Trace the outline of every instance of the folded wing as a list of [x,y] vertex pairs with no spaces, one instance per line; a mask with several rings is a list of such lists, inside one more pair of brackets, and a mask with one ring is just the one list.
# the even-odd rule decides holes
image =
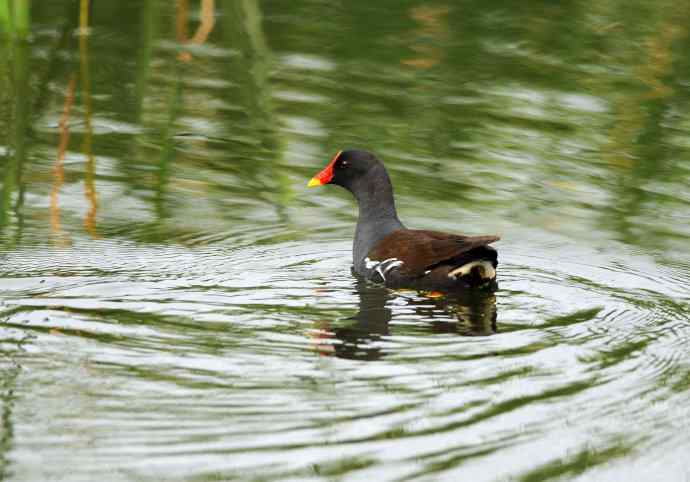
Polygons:
[[460,265],[478,259],[486,259],[496,265],[496,251],[488,245],[499,240],[500,236],[466,236],[426,230],[398,230],[390,234],[378,242],[368,257],[373,261],[395,258],[402,262],[399,268],[401,274],[408,276],[423,276],[425,272],[443,264],[454,265]]

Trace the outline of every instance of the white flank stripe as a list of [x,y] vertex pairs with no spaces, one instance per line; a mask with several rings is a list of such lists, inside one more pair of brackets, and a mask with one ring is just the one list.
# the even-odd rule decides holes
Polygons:
[[373,261],[368,258],[365,258],[365,265],[367,269],[375,269],[376,272],[380,274],[384,282],[386,281],[386,274],[392,269],[400,266],[404,264],[404,263],[396,258],[389,258],[385,260],[381,261]]

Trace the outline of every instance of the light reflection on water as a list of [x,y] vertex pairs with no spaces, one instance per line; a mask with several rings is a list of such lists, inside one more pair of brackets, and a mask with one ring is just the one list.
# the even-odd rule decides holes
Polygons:
[[[31,10],[30,41],[8,40],[1,48],[2,200],[0,215],[0,476],[11,480],[250,479],[496,480],[503,479],[677,480],[687,477],[690,289],[688,168],[687,13],[670,4],[649,15],[644,4],[605,2],[595,9],[527,4],[522,11],[465,2],[446,6],[415,2],[406,7],[356,2],[346,9],[309,2],[201,2],[204,8],[147,1],[91,5],[90,36],[81,35],[74,2],[53,0]],[[401,213],[410,226],[453,231],[500,232],[500,291],[446,299],[358,284],[349,271],[355,211],[350,198],[332,188],[306,192],[304,182],[338,149],[350,145],[372,148],[385,159],[394,181]]]
[[[3,340],[28,393],[47,401],[39,412],[51,435],[34,422],[24,427],[23,445],[39,448],[57,463],[54,469],[89,454],[80,477],[92,477],[107,463],[143,477],[173,471],[181,478],[217,472],[229,476],[251,469],[270,477],[307,476],[314,464],[369,471],[387,478],[397,471],[403,474],[464,470],[498,459],[506,475],[531,468],[517,453],[536,451],[544,461],[574,453],[573,464],[581,457],[625,457],[638,444],[653,442],[677,422],[671,406],[681,406],[688,395],[678,369],[684,362],[682,334],[688,323],[671,298],[653,290],[644,274],[626,273],[627,289],[604,285],[607,270],[577,261],[549,271],[533,258],[505,249],[502,286],[496,296],[449,302],[355,284],[348,274],[348,244],[294,242],[236,249],[229,243],[204,247],[138,246],[124,240],[111,240],[89,256],[76,256],[86,248],[78,244],[62,251],[16,250],[5,258],[6,265],[25,267],[3,286]],[[23,418],[26,402],[13,401],[15,421]],[[543,247],[546,260],[559,250]],[[56,449],[52,436],[64,438],[70,436]],[[558,444],[548,442],[551,433],[558,433]],[[635,416],[634,428],[622,422]],[[25,461],[32,455],[18,451]],[[601,431],[593,440],[590,430]]]

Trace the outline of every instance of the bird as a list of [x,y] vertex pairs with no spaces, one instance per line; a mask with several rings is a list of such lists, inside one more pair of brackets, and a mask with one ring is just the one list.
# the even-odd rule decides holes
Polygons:
[[363,150],[344,150],[336,153],[327,166],[307,182],[309,188],[333,183],[351,192],[357,202],[359,210],[353,245],[353,274],[359,278],[394,289],[409,289],[421,291],[444,293],[475,289],[497,290],[496,271],[498,264],[497,251],[490,245],[501,238],[496,235],[472,236],[429,230],[407,229],[399,219],[396,210],[392,183],[383,162],[370,152]]

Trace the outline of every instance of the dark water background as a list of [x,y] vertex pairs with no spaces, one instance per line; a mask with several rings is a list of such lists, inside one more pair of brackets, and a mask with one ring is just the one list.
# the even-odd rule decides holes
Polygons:
[[[609,480],[690,481],[690,2],[625,0],[547,2],[242,0],[114,1],[0,0],[0,480],[353,480]],[[451,300],[357,285],[348,268],[356,212],[351,198],[333,186],[307,191],[306,182],[339,149],[352,146],[371,149],[384,159],[395,184],[401,217],[411,226],[476,234],[500,233],[500,292]]]

